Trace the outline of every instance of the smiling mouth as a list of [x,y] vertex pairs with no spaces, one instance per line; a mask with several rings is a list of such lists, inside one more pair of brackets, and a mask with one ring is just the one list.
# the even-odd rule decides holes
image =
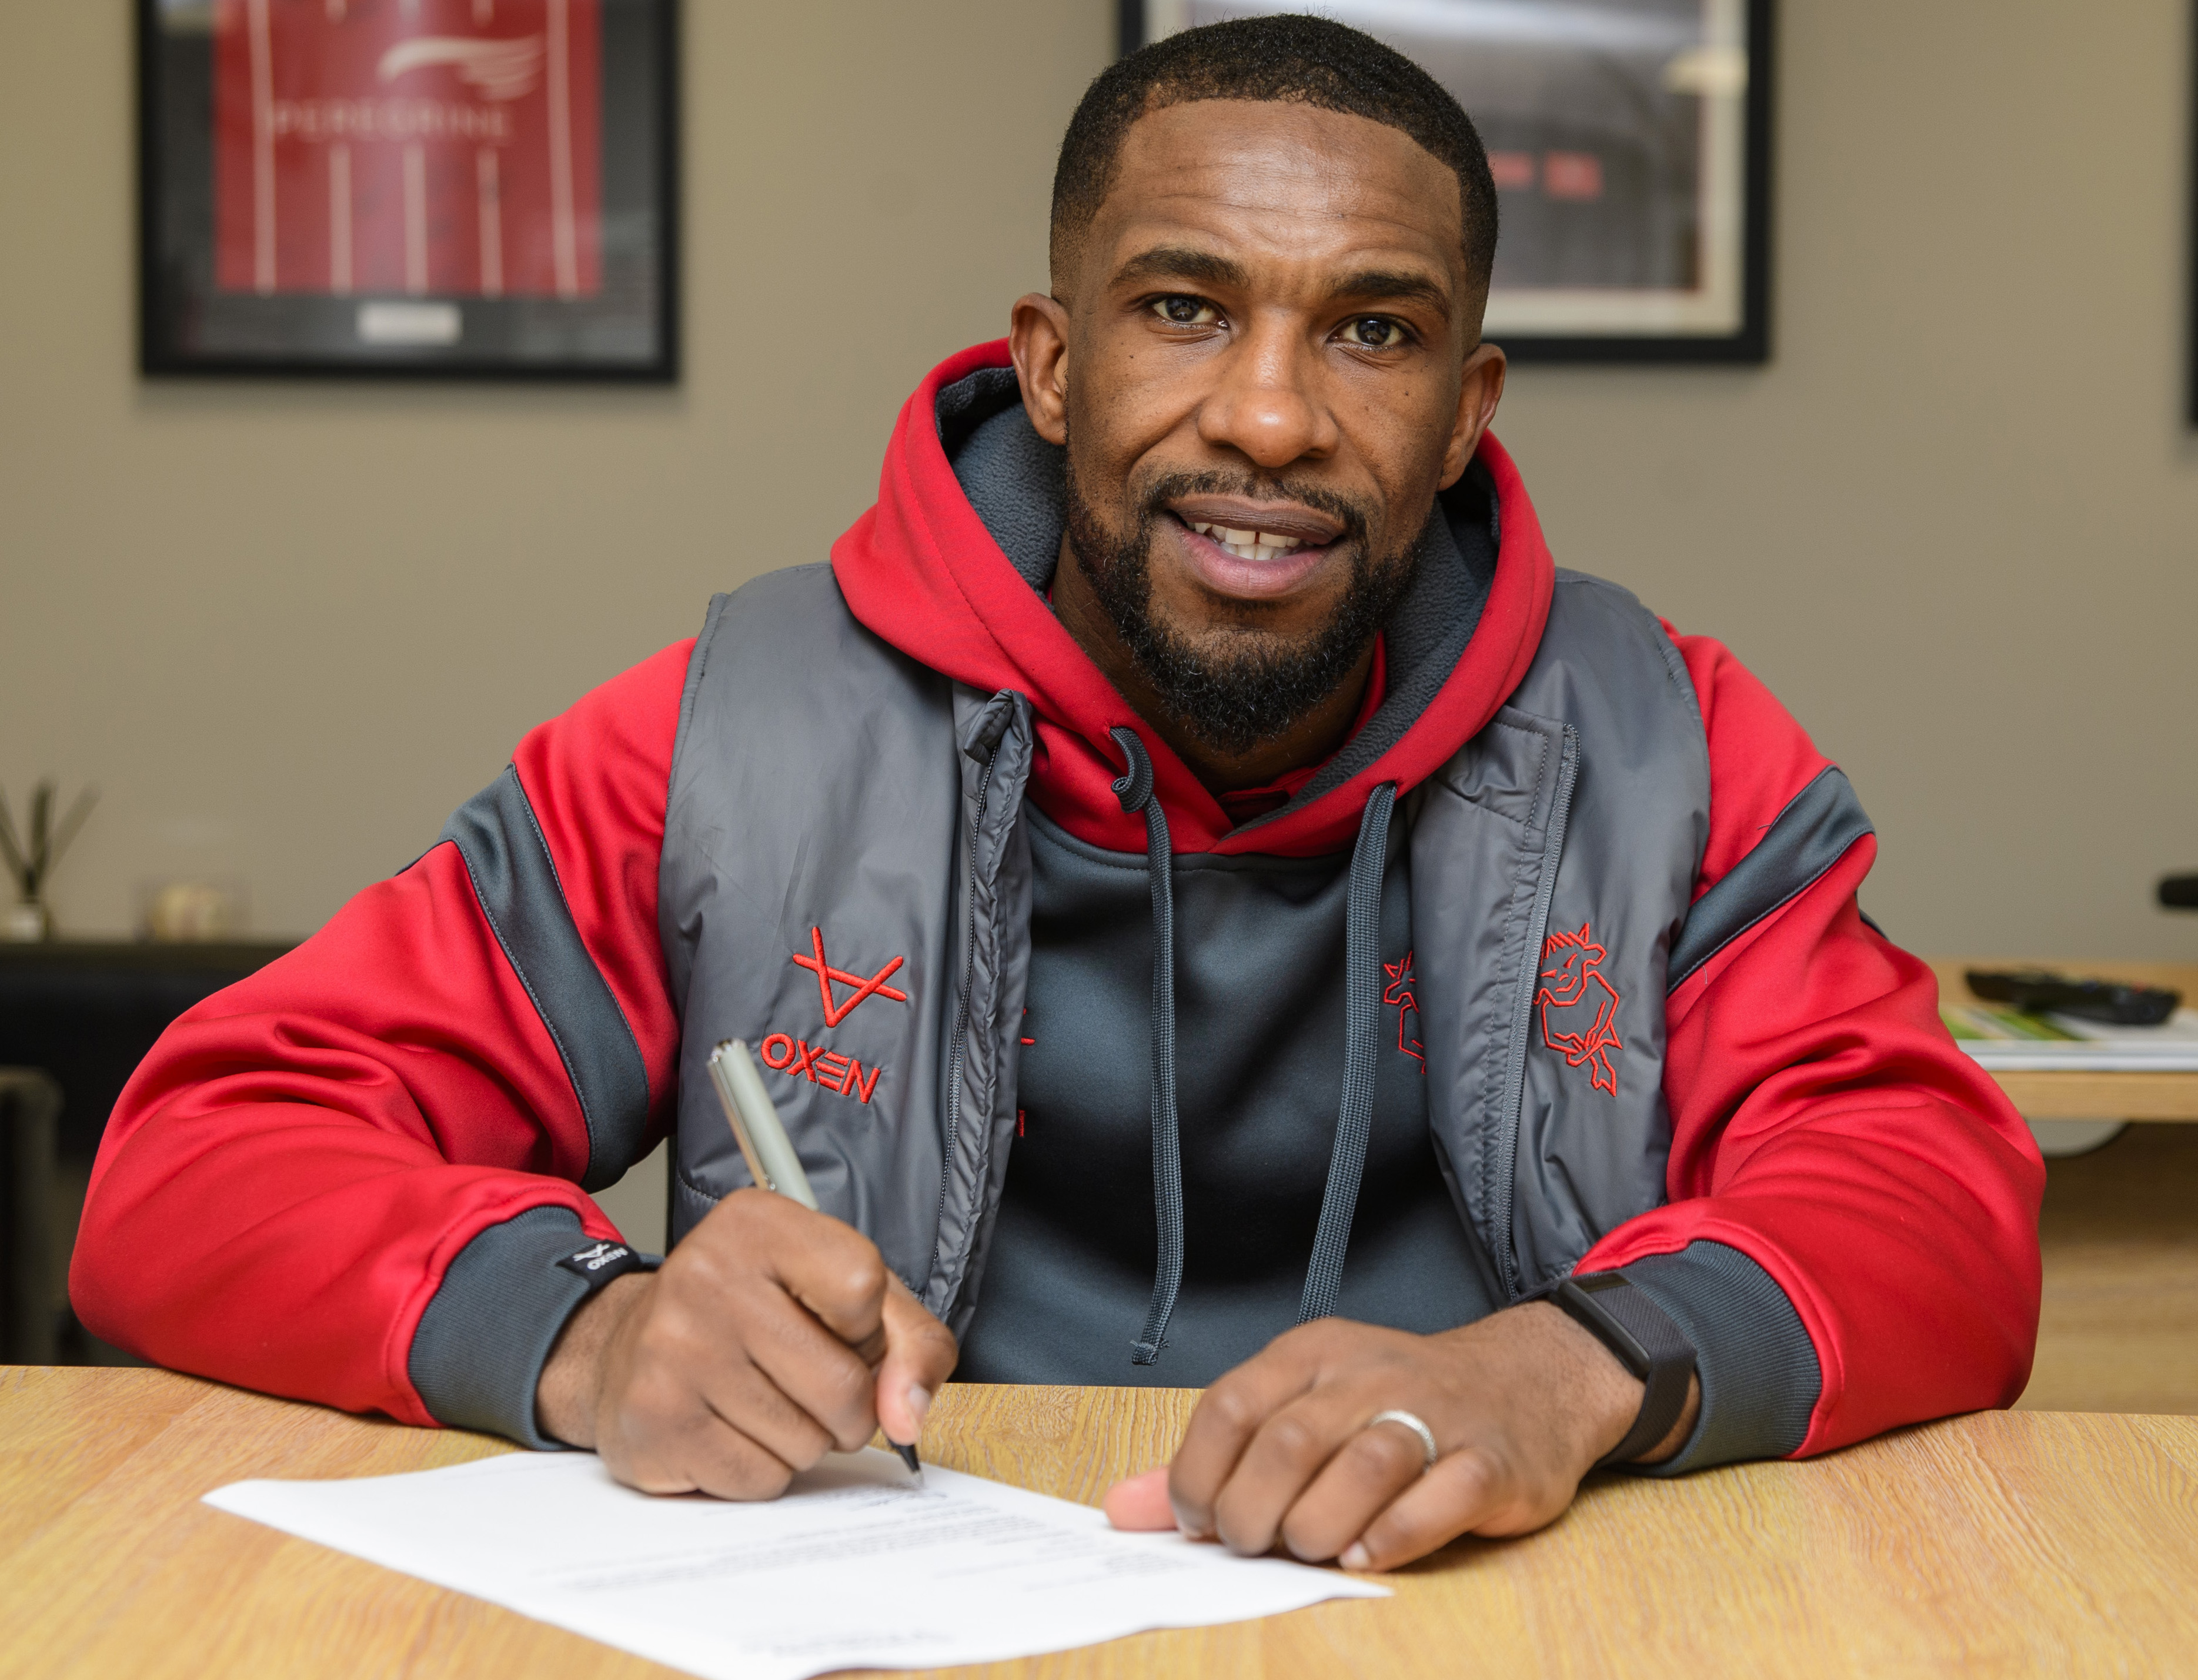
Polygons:
[[1211,540],[1236,559],[1253,561],[1277,560],[1310,546],[1326,546],[1323,544],[1310,544],[1300,537],[1251,528],[1230,527],[1207,521],[1184,520],[1189,529]]

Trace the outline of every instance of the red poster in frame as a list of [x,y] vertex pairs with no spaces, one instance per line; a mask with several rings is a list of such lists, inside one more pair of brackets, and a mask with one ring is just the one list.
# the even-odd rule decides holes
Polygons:
[[600,28],[596,0],[219,0],[213,13],[216,282],[225,292],[461,296],[589,296],[600,290]]

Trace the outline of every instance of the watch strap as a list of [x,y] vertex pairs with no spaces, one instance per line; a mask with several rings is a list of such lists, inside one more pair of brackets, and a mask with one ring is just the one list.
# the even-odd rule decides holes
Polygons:
[[1682,1328],[1654,1299],[1619,1272],[1584,1274],[1563,1279],[1526,1297],[1525,1300],[1546,1299],[1598,1338],[1631,1374],[1645,1383],[1642,1406],[1626,1435],[1594,1468],[1630,1463],[1654,1448],[1668,1433],[1683,1412],[1696,1368],[1696,1351]]

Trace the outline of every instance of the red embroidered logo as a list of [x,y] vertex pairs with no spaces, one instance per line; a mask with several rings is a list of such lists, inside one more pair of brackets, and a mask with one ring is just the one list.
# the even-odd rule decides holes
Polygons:
[[[869,979],[829,965],[819,927],[812,927],[812,955],[794,953],[792,962],[817,974],[826,1027],[835,1027],[858,1006],[873,996],[904,1003],[909,1001],[906,992],[883,984],[904,965],[904,958],[897,956]],[[857,988],[845,1003],[835,1003],[832,987],[835,983]]]
[[1615,1096],[1618,1080],[1610,1052],[1624,1049],[1613,1022],[1620,996],[1600,971],[1606,947],[1591,940],[1590,923],[1584,922],[1579,931],[1553,933],[1545,939],[1539,976],[1542,983],[1536,995],[1545,1046],[1563,1055],[1569,1067],[1590,1067],[1591,1088]]
[[855,1096],[863,1105],[869,1103],[882,1069],[873,1066],[866,1078],[860,1061],[825,1050],[780,1032],[766,1037],[758,1049],[765,1066],[794,1078],[805,1078],[839,1094]]
[[1402,1053],[1421,1062],[1421,1073],[1426,1073],[1422,1041],[1410,1035],[1408,1024],[1416,1024],[1420,1012],[1415,991],[1414,955],[1409,951],[1399,964],[1382,964],[1390,982],[1383,995],[1383,1004],[1398,1010],[1398,1047]]

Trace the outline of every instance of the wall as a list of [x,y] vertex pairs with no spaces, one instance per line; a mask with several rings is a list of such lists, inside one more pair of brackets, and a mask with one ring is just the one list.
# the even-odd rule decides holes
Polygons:
[[[261,929],[301,933],[428,843],[448,810],[496,773],[515,736],[589,684],[695,627],[706,595],[770,567],[815,559],[867,500],[891,416],[921,371],[945,351],[1001,330],[1011,297],[1042,280],[1044,193],[1061,124],[1112,48],[1109,0],[690,2],[688,8],[688,378],[672,392],[147,385],[133,375],[129,8],[107,3],[0,7],[0,787],[49,770],[107,793],[55,894],[72,931],[125,931],[140,881],[174,874],[242,879]],[[2198,929],[2148,908],[2154,874],[2198,862],[2189,750],[2198,465],[2180,421],[2187,53],[2177,0],[2080,8],[2044,0],[1788,0],[1782,63],[1776,362],[1765,371],[1521,370],[1501,416],[1564,562],[1619,577],[1681,624],[1731,641],[1846,765],[1885,838],[1867,904],[1898,935],[1926,948],[2184,956]]]
[[2198,695],[2198,451],[2183,422],[2189,55],[2178,0],[2079,6],[2044,0],[1785,0],[1781,64],[1775,363],[1764,372],[1533,371],[1515,381],[1501,416],[1562,562],[1619,578],[1683,627],[1718,635],[1742,654],[1846,770],[1880,828],[1881,856],[1863,902],[1896,938],[1922,949],[2198,960],[2198,919],[2150,907],[2158,874],[2198,868],[2198,758],[2181,729]]
[[99,3],[0,7],[0,783],[17,802],[38,773],[100,783],[105,799],[56,879],[56,912],[69,932],[126,931],[142,880],[175,874],[242,880],[261,930],[308,932],[360,886],[406,864],[432,841],[450,810],[497,773],[517,736],[596,682],[698,627],[709,595],[766,569],[817,559],[871,498],[886,433],[908,390],[945,352],[1003,332],[1010,299],[1044,281],[1044,223],[1053,153],[1069,110],[1112,49],[1111,5],[985,0],[917,7],[887,0],[690,0],[685,9],[687,378],[673,391],[142,382],[134,373],[131,7]]

